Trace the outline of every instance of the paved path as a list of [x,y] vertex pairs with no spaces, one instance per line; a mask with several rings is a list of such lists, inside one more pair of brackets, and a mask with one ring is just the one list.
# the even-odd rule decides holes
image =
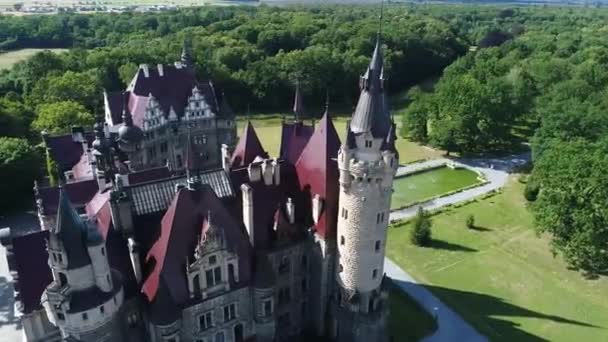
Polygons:
[[[474,159],[440,159],[411,164],[399,168],[396,175],[402,175],[410,172],[443,164],[449,161],[454,161],[463,165],[468,168],[481,172],[489,182],[484,185],[408,208],[391,212],[390,221],[405,219],[414,216],[420,206],[428,210],[468,200],[500,188],[506,184],[509,173],[515,167],[521,165],[530,160],[530,154],[526,153],[502,158]],[[415,300],[428,312],[437,318],[438,328],[434,334],[425,338],[422,342],[484,342],[488,341],[486,337],[480,334],[461,317],[436,297],[422,285],[417,283],[413,277],[386,257],[384,268],[385,273],[404,291]]]

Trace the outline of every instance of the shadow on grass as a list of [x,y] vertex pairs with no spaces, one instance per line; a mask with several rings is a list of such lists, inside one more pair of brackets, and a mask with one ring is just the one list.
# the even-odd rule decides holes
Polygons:
[[468,229],[481,232],[483,232],[494,231],[491,229],[486,227],[474,225]]
[[468,252],[476,252],[479,250],[468,247],[452,243],[446,241],[438,240],[433,239],[429,245],[428,247],[430,248],[447,250],[451,251]]
[[[427,290],[431,292],[470,324],[480,333],[492,341],[542,342],[550,340],[544,337],[535,335],[527,331],[522,330],[519,324],[510,320],[511,317],[525,317],[548,321],[560,324],[565,324],[600,329],[606,328],[551,313],[539,312],[515,305],[502,298],[489,295],[430,285],[421,285],[403,281],[393,281],[400,287],[416,294],[416,298],[427,304],[426,307],[435,306],[435,302],[428,294]],[[443,320],[445,325],[454,328],[454,324],[448,313],[444,313],[440,310],[436,312],[439,324],[439,332],[441,332]]]

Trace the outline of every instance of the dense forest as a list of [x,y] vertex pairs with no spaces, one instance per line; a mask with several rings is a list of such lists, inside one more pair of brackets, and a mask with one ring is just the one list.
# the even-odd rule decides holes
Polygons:
[[[504,8],[481,6],[390,5],[385,9],[383,37],[391,93],[407,91],[409,104],[402,116],[401,135],[457,154],[519,151],[522,142],[531,142],[534,162],[524,196],[531,202],[540,230],[552,233],[554,246],[574,267],[597,273],[608,270],[608,208],[608,181],[601,171],[607,169],[608,135],[608,46],[605,10],[577,8]],[[0,17],[0,51],[29,47],[70,48],[63,54],[41,53],[0,73],[0,171],[2,178],[16,181],[2,183],[3,193],[29,193],[40,159],[38,131],[42,128],[64,133],[75,123],[90,125],[103,111],[102,91],[123,89],[141,63],[171,63],[178,58],[184,38],[192,37],[198,78],[212,78],[239,113],[249,106],[256,111],[284,111],[289,105],[296,79],[302,83],[311,105],[320,105],[329,91],[332,102],[350,109],[356,99],[358,78],[369,59],[378,29],[378,7],[369,6],[265,7],[208,7],[152,14],[65,14],[50,16]]]
[[522,141],[531,141],[534,167],[527,181],[525,196],[530,202],[540,231],[552,233],[554,250],[561,252],[573,267],[593,272],[605,272],[608,268],[608,179],[603,172],[608,169],[608,42],[606,38],[606,12],[580,9],[561,9],[543,10],[519,9],[502,15],[491,33],[481,40],[477,50],[461,57],[446,69],[432,90],[413,87],[409,92],[412,102],[403,115],[402,133],[410,138],[445,150],[463,154],[514,151]]

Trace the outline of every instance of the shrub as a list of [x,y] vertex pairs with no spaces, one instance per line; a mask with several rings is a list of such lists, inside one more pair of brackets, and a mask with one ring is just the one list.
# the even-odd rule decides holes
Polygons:
[[467,216],[466,223],[467,228],[471,229],[475,228],[475,218],[473,214],[471,214]]
[[537,198],[540,190],[540,186],[535,182],[531,181],[529,181],[524,189],[524,196],[527,201],[532,202],[536,201]]
[[429,217],[427,212],[421,207],[419,207],[416,217],[414,221],[414,226],[410,234],[410,239],[413,244],[417,246],[428,246],[431,242],[431,229],[432,223]]

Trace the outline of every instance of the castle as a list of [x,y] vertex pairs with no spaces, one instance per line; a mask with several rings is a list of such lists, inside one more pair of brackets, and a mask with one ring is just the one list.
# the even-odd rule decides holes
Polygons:
[[399,159],[395,146],[395,125],[388,110],[381,43],[379,36],[368,68],[360,80],[360,100],[347,126],[346,139],[341,143],[327,108],[317,126],[302,122],[303,104],[300,88],[296,89],[293,121],[283,121],[280,155],[272,159],[264,150],[251,123],[245,127],[236,145],[236,120],[224,96],[216,90],[211,81],[200,82],[195,79],[189,44],[185,45],[181,60],[173,65],[141,66],[125,92],[105,93],[105,122],[95,124],[93,135],[78,127],[65,137],[42,134],[50,157],[54,159],[64,180],[60,186],[35,187],[41,230],[0,232],[7,253],[26,341],[142,341],[165,342],[283,341],[313,336],[341,342],[388,341],[388,280],[383,271],[392,186]]

